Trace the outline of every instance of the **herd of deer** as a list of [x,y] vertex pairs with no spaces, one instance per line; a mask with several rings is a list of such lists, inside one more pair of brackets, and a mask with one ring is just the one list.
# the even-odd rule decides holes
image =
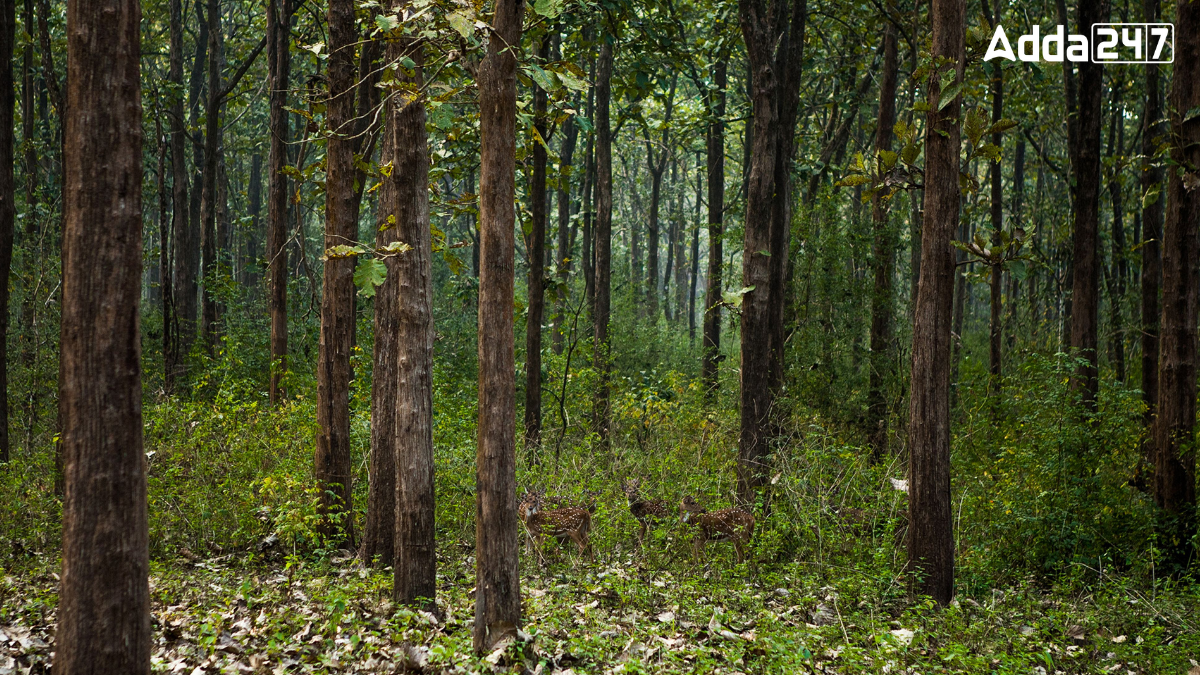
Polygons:
[[[587,555],[589,560],[594,560],[589,538],[596,501],[595,493],[589,493],[587,502],[579,506],[564,506],[564,500],[546,496],[542,490],[526,491],[518,507],[518,514],[525,526],[528,537],[527,545],[540,551],[546,535],[552,536],[561,543],[573,542],[581,555]],[[750,512],[736,507],[709,512],[688,495],[683,497],[679,505],[681,521],[694,527],[696,532],[693,542],[693,554],[698,558],[709,541],[728,541],[732,543],[739,563],[744,559],[745,547],[753,534],[755,519]],[[640,479],[622,481],[622,488],[628,500],[630,512],[639,523],[638,542],[643,546],[646,533],[653,522],[668,519],[670,512],[665,500],[648,500],[640,494]],[[557,508],[543,508],[546,504]]]

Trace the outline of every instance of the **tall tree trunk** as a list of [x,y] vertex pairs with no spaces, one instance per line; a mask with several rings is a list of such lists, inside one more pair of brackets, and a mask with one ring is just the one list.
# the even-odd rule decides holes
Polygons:
[[[16,32],[15,2],[9,1],[0,10],[0,278],[4,283],[0,285],[0,463],[7,463],[10,453],[7,367],[8,363],[9,289],[14,236],[15,208],[14,147],[14,114],[16,94],[12,64]],[[34,214],[30,212],[27,217],[33,218]]]
[[490,650],[500,640],[514,635],[521,621],[515,474],[515,371],[513,310],[515,251],[515,215],[516,55],[512,50],[520,44],[524,3],[520,0],[497,0],[487,52],[478,69],[481,150],[480,179],[480,230],[481,252],[478,320],[479,398],[478,402],[476,520],[476,599],[472,646],[479,654]]
[[[393,358],[395,392],[394,439],[396,500],[395,531],[394,600],[411,605],[421,599],[432,608],[436,590],[436,564],[434,506],[434,460],[432,430],[432,379],[434,327],[432,313],[432,245],[428,200],[428,175],[429,157],[424,100],[395,99],[388,118],[395,119],[393,189],[395,197],[396,237],[413,247],[390,264],[394,280],[397,330],[395,340],[398,351]],[[406,52],[415,63],[413,86],[422,87],[422,47],[414,41]]]
[[[888,203],[877,193],[872,197],[873,255],[874,286],[871,307],[870,348],[871,352],[868,400],[867,430],[870,437],[873,461],[879,461],[887,450],[887,402],[884,388],[892,368],[893,315],[894,311],[893,288],[894,281],[896,236],[888,221]],[[875,139],[875,156],[891,149],[896,113],[896,91],[898,75],[898,53],[896,29],[889,23],[885,29],[883,75],[880,83],[878,118]]]
[[[1075,385],[1080,392],[1085,409],[1095,410],[1098,393],[1098,361],[1099,267],[1099,192],[1101,177],[1100,149],[1101,139],[1103,68],[1101,64],[1087,62],[1079,64],[1078,150],[1072,157],[1076,184],[1076,201],[1074,214],[1073,277],[1071,308],[1071,346],[1085,362],[1077,371]],[[1080,0],[1078,12],[1078,32],[1089,31],[1091,25],[1104,22],[1107,9],[1103,6],[1106,0]]]
[[1112,171],[1108,186],[1112,207],[1111,230],[1112,262],[1111,271],[1107,276],[1108,283],[1111,337],[1110,342],[1113,362],[1118,382],[1125,383],[1126,365],[1122,309],[1125,286],[1126,267],[1125,256],[1126,243],[1124,225],[1124,205],[1121,175],[1124,159],[1124,108],[1120,102],[1120,92],[1114,90],[1112,94],[1113,102],[1113,112],[1110,118],[1110,124],[1107,154]]
[[[524,417],[524,441],[526,450],[532,458],[539,444],[542,423],[541,404],[541,374],[542,326],[544,311],[544,269],[547,210],[546,187],[547,151],[543,144],[548,134],[546,111],[547,107],[547,92],[534,84],[534,125],[539,138],[533,142],[533,166],[529,190],[531,221],[531,231],[528,243],[528,252],[526,350],[526,389]],[[542,63],[548,62],[550,55],[550,37],[548,33],[542,38],[538,56]]]
[[1179,571],[1190,561],[1196,521],[1195,430],[1196,417],[1198,293],[1200,286],[1200,192],[1196,187],[1200,177],[1200,117],[1194,112],[1200,104],[1200,3],[1180,3],[1177,9],[1174,72],[1167,106],[1170,123],[1172,169],[1167,176],[1167,199],[1162,249],[1161,357],[1159,364],[1159,393],[1155,439],[1157,447],[1154,490],[1155,501],[1164,512],[1162,545]]
[[270,346],[271,368],[269,384],[269,401],[272,406],[278,405],[286,396],[281,385],[281,379],[287,368],[287,289],[288,253],[286,248],[288,216],[288,178],[282,171],[287,164],[289,132],[289,114],[286,109],[290,67],[290,21],[291,11],[288,0],[269,0],[267,25],[269,81],[269,121],[270,142],[268,161],[268,205],[266,254],[268,283],[268,311],[270,319]]
[[556,306],[552,336],[552,348],[555,354],[561,355],[563,351],[569,276],[572,261],[571,220],[571,176],[573,172],[572,162],[578,134],[573,115],[568,117],[563,124],[563,136],[560,148],[560,163],[557,194],[557,211],[558,223],[557,240],[558,250],[557,263],[558,289],[556,293]]
[[675,264],[675,279],[674,317],[677,322],[683,323],[686,303],[686,294],[688,286],[687,277],[688,264],[685,255],[687,230],[684,203],[687,180],[685,167],[682,179],[677,179],[674,173],[678,170],[680,162],[676,159],[672,181],[674,185],[676,194],[676,206],[674,210],[673,227],[673,241]]
[[696,172],[696,188],[694,205],[695,213],[691,228],[692,237],[689,272],[688,314],[689,344],[694,346],[695,339],[696,319],[695,305],[698,274],[700,218],[703,184],[703,173],[701,169],[699,152],[697,153]]
[[[1142,114],[1142,160],[1140,175],[1140,190],[1143,195],[1141,215],[1142,222],[1140,315],[1141,319],[1141,388],[1146,409],[1143,422],[1149,431],[1143,449],[1143,464],[1148,467],[1154,467],[1155,457],[1152,429],[1158,398],[1159,338],[1159,293],[1161,281],[1161,242],[1164,198],[1161,193],[1162,171],[1154,161],[1161,139],[1162,126],[1159,121],[1162,114],[1159,65],[1149,63],[1145,68],[1145,85],[1146,97]],[[1143,0],[1143,22],[1157,22],[1159,13],[1159,0]]]
[[218,303],[213,293],[217,268],[217,257],[220,246],[217,228],[217,214],[219,209],[218,178],[222,138],[220,91],[222,87],[221,66],[221,9],[220,0],[207,0],[208,40],[207,67],[207,99],[205,109],[205,124],[202,183],[200,212],[201,224],[200,232],[202,265],[201,270],[201,333],[204,347],[210,353],[214,350],[218,329]]
[[706,155],[708,198],[707,218],[708,222],[709,243],[703,336],[702,367],[702,380],[710,397],[714,396],[718,388],[718,365],[720,357],[720,330],[723,283],[723,241],[725,128],[724,123],[726,96],[728,58],[722,57],[714,67],[714,89],[709,91],[706,97],[707,111],[709,117],[706,138]]
[[[774,317],[781,320],[782,297],[776,313],[775,290],[782,296],[785,259],[776,264],[773,258],[786,258],[779,246],[786,246],[787,236],[781,231],[787,219],[788,181],[779,182],[792,145],[787,114],[782,118],[776,102],[797,100],[791,92],[783,91],[791,80],[793,68],[798,76],[802,51],[805,0],[792,0],[789,11],[783,0],[775,0],[769,8],[763,0],[739,0],[739,17],[751,72],[750,95],[753,119],[751,162],[746,187],[745,228],[743,251],[743,286],[754,288],[743,296],[741,348],[741,400],[738,469],[738,498],[745,506],[754,504],[755,490],[763,481],[771,434],[770,417],[776,379],[770,370],[775,352],[772,343]],[[780,48],[777,62],[776,49],[782,43],[794,48]],[[794,124],[794,109],[790,117]]]
[[62,561],[54,673],[68,675],[91,673],[149,674],[151,644],[147,496],[143,434],[139,312],[142,265],[142,118],[140,80],[140,4],[132,0],[75,0],[67,5],[67,102],[65,119],[63,270],[59,402],[66,488],[63,506]]
[[[991,394],[998,395],[1001,387],[1003,323],[1002,314],[1003,270],[1001,265],[990,265],[989,369]],[[1003,227],[1003,197],[1001,161],[994,160],[989,163],[990,181],[990,215],[992,234],[991,238],[993,247],[997,249],[1001,246]],[[1003,118],[1004,86],[1003,60],[996,60],[992,62],[992,73],[990,85],[992,96],[992,121],[995,125]],[[991,24],[999,26],[1003,0],[996,0],[995,14]],[[1003,139],[1001,133],[994,133],[991,139],[993,146],[1002,147]],[[987,4],[985,0],[984,6],[986,13]]]
[[[922,237],[922,259],[913,326],[909,434],[910,472],[908,551],[909,565],[918,576],[916,589],[943,605],[950,603],[954,588],[954,555],[950,479],[950,325],[955,266],[954,250],[950,243],[959,220],[959,123],[961,95],[938,109],[942,90],[938,78],[930,77],[928,90],[931,109],[927,116],[925,180],[925,207]],[[955,83],[963,79],[965,20],[964,0],[932,0],[932,54],[934,59],[947,58],[958,65],[947,73]]]
[[[180,180],[177,174],[175,178],[179,183],[174,199],[185,198],[188,204],[174,220],[177,228],[174,243],[175,274],[174,279],[174,297],[178,327],[176,332],[178,355],[176,372],[178,376],[185,374],[184,360],[191,350],[197,333],[199,283],[201,248],[200,233],[201,169],[204,164],[204,150],[201,134],[189,133],[181,116],[178,123],[179,144],[190,135],[193,164],[193,176]],[[196,12],[198,28],[195,41],[196,47],[188,84],[188,126],[198,128],[201,107],[200,102],[204,87],[209,37],[208,23],[202,11],[203,3],[197,2],[193,5]],[[174,157],[177,151],[173,148],[173,169],[187,171],[186,162]],[[183,17],[181,12],[179,26],[180,59],[183,59]]]
[[668,154],[665,149],[659,153],[660,160],[656,162],[653,142],[646,135],[647,162],[651,178],[651,193],[647,225],[647,261],[646,270],[645,311],[652,321],[657,321],[661,283],[659,279],[659,252],[660,242],[659,211],[661,199],[662,176],[666,166],[665,161]]
[[248,205],[251,221],[248,232],[244,234],[245,248],[243,282],[248,288],[258,290],[260,274],[260,254],[258,250],[258,243],[261,238],[260,230],[262,198],[262,152],[254,152],[251,157],[251,163],[248,187]]
[[[354,257],[326,254],[322,289],[320,342],[318,359],[317,444],[315,460],[315,475],[321,494],[321,532],[340,546],[353,546],[352,471],[349,413],[350,357],[355,332]],[[326,217],[324,243],[325,251],[344,245],[352,245],[357,238],[353,159],[354,91],[355,82],[354,47],[357,40],[353,0],[330,0],[328,14],[330,49],[327,70],[329,93],[327,112],[329,132],[326,156]]]
[[597,66],[596,93],[596,190],[595,255],[594,364],[599,373],[594,402],[593,425],[603,446],[607,448],[609,440],[610,406],[610,371],[608,333],[610,314],[611,276],[612,176],[611,166],[612,138],[610,124],[611,79],[614,57],[612,43],[606,38],[600,47]]
[[169,208],[169,197],[166,191],[167,158],[169,141],[162,129],[161,118],[156,113],[155,124],[158,161],[156,181],[158,203],[159,237],[159,299],[162,318],[162,351],[164,355],[164,389],[169,392],[172,388],[173,380],[170,355],[174,350],[174,326],[171,277],[172,277],[170,250],[170,228],[166,215]]

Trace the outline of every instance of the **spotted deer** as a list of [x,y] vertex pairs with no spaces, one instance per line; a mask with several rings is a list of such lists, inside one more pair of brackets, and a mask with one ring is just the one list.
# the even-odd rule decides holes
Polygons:
[[640,479],[627,479],[622,481],[622,489],[628,500],[630,512],[640,524],[638,535],[639,546],[643,546],[645,537],[649,527],[650,522],[667,518],[668,512],[664,499],[651,501],[644,498],[640,493]]
[[693,553],[698,558],[702,553],[708,541],[728,541],[733,544],[738,562],[742,562],[744,558],[744,549],[753,534],[755,520],[752,514],[740,508],[730,508],[709,512],[689,495],[684,496],[680,504],[682,522],[691,524],[697,528],[697,533],[693,541]]
[[587,554],[589,560],[595,560],[589,541],[589,534],[591,526],[591,514],[587,508],[571,507],[551,509],[543,509],[544,496],[539,491],[526,491],[525,495],[518,507],[518,514],[525,526],[528,535],[527,546],[532,550],[540,551],[546,535],[552,536],[562,544],[569,540],[575,543],[581,555]]

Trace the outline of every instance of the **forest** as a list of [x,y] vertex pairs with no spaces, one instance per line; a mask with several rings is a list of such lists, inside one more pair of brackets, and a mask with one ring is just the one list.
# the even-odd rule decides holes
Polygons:
[[1196,504],[1197,361],[1200,318],[1200,0],[347,0],[4,0],[0,29],[0,439],[0,675],[291,673],[726,673],[1200,674],[1200,519]]

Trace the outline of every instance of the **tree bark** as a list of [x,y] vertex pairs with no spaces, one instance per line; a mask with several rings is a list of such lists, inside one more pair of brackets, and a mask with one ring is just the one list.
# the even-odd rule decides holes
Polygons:
[[[321,324],[318,362],[317,445],[315,460],[315,476],[321,492],[321,532],[339,546],[352,547],[354,539],[351,479],[352,473],[349,420],[350,353],[353,345],[355,327],[353,274],[356,260],[349,256],[331,256],[326,253],[321,304]],[[324,249],[353,244],[357,237],[353,158],[354,90],[355,81],[354,46],[357,40],[354,3],[350,0],[330,0],[328,14],[329,36],[327,123],[329,132],[326,157],[326,215]]]
[[578,135],[578,130],[573,116],[568,116],[563,125],[563,137],[560,149],[560,165],[558,181],[557,200],[558,229],[557,236],[558,254],[557,267],[558,285],[556,307],[552,336],[552,348],[555,354],[561,355],[563,351],[569,276],[572,264],[571,209],[571,177],[574,168],[572,162]]
[[596,190],[595,256],[594,357],[593,363],[599,373],[594,403],[593,424],[603,447],[607,448],[609,442],[611,365],[609,359],[608,325],[610,317],[611,278],[612,177],[611,166],[612,140],[610,117],[611,80],[613,64],[613,46],[609,38],[615,40],[614,30],[606,36],[599,50],[596,85]]
[[659,252],[660,236],[659,217],[662,189],[662,180],[669,158],[670,124],[672,120],[677,79],[673,76],[667,98],[664,103],[664,122],[657,154],[648,130],[644,130],[647,153],[647,166],[651,176],[651,197],[648,216],[647,233],[646,301],[645,314],[655,320],[658,314],[659,296],[665,284],[659,282]]
[[[1152,430],[1158,398],[1159,338],[1159,293],[1161,281],[1161,243],[1164,196],[1161,192],[1162,170],[1154,161],[1161,139],[1161,102],[1159,65],[1149,64],[1145,66],[1145,84],[1146,96],[1142,117],[1142,162],[1140,176],[1140,191],[1144,196],[1142,209],[1141,282],[1140,312],[1141,320],[1141,387],[1146,408],[1144,424],[1150,432],[1143,448],[1144,463],[1151,468],[1155,462],[1155,456]],[[1144,22],[1157,22],[1159,13],[1159,0],[1143,0]]]
[[289,131],[289,114],[286,109],[290,67],[290,9],[288,0],[269,0],[268,15],[269,121],[270,142],[268,161],[268,205],[266,254],[268,283],[268,310],[270,322],[270,346],[271,368],[269,383],[269,401],[272,406],[278,405],[286,396],[281,384],[282,377],[287,368],[287,284],[288,262],[287,242],[288,206],[288,180],[283,170],[287,163]]
[[205,127],[200,214],[201,226],[200,231],[202,264],[201,271],[201,333],[204,347],[211,354],[215,346],[218,330],[218,305],[213,293],[217,272],[217,257],[220,246],[217,227],[217,214],[219,209],[218,178],[222,139],[221,112],[221,11],[220,0],[207,0],[208,40],[207,63],[207,99],[205,109]]
[[724,172],[726,92],[728,57],[723,57],[716,64],[714,70],[714,88],[706,95],[707,111],[709,117],[706,138],[706,156],[708,195],[708,207],[707,212],[709,243],[703,336],[702,367],[702,381],[710,398],[714,397],[719,387],[718,368],[720,357],[720,330],[723,283],[723,254]]
[[[955,257],[951,241],[959,220],[959,123],[961,96],[957,96],[938,111],[941,91],[938,78],[930,77],[928,90],[931,109],[927,116],[925,180],[925,206],[922,237],[922,261],[913,324],[909,435],[910,467],[908,558],[910,569],[920,576],[914,588],[943,605],[949,604],[954,592],[954,555],[950,479],[950,329]],[[965,8],[963,0],[932,0],[932,57],[946,57],[957,63],[951,81],[962,81],[964,60]]]
[[[533,95],[535,129],[540,138],[533,143],[533,165],[529,190],[531,221],[531,231],[528,243],[526,354],[526,376],[524,422],[524,440],[526,451],[533,458],[539,445],[542,422],[541,405],[541,374],[542,326],[544,311],[544,269],[547,210],[546,187],[547,152],[543,144],[548,134],[546,113],[547,105],[547,93],[535,84]],[[539,59],[543,64],[549,60],[550,37],[547,33],[542,39],[539,49]]]
[[[871,351],[868,402],[867,430],[870,438],[873,461],[880,462],[887,448],[887,402],[884,388],[892,368],[893,315],[894,311],[893,290],[894,281],[896,236],[888,221],[888,204],[879,192],[872,197],[873,254],[874,288],[871,307],[870,347]],[[890,152],[896,115],[896,92],[898,76],[898,53],[896,29],[889,23],[885,29],[883,74],[880,85],[878,119],[875,138],[875,153],[877,157],[884,151]]]
[[[394,169],[390,180],[394,182],[396,237],[413,247],[391,262],[396,308],[396,353],[393,359],[396,404],[394,413],[395,499],[395,532],[394,599],[403,604],[419,603],[431,609],[436,592],[434,457],[432,433],[432,381],[434,326],[432,312],[432,244],[428,199],[428,177],[429,157],[424,99],[394,98],[389,117],[395,119],[393,145]],[[422,87],[424,61],[419,44],[414,44],[406,51],[416,65],[412,85]]]
[[[585,299],[589,316],[594,314],[595,289],[594,238],[594,221],[595,209],[594,197],[596,177],[595,131],[589,132],[585,153],[585,178],[583,194],[583,206],[584,216],[582,252],[582,258],[585,288]],[[586,112],[588,119],[594,120],[595,105],[595,59],[592,59],[589,70],[589,81],[593,83],[589,88]],[[590,40],[591,31],[585,28],[585,39]]]
[[[1100,154],[1102,110],[1102,65],[1085,61],[1079,65],[1078,149],[1072,157],[1076,182],[1076,201],[1074,214],[1073,277],[1071,308],[1071,346],[1085,362],[1078,368],[1074,384],[1086,409],[1095,411],[1099,384],[1098,378],[1099,250],[1099,190],[1101,178]],[[1103,5],[1106,0],[1080,0],[1078,14],[1078,32],[1090,31],[1091,25],[1105,21],[1107,10]]]
[[1170,122],[1172,167],[1167,176],[1167,199],[1162,249],[1162,273],[1161,352],[1159,366],[1159,393],[1155,439],[1157,447],[1154,489],[1155,502],[1164,511],[1162,544],[1172,562],[1180,569],[1189,562],[1196,520],[1195,435],[1197,380],[1197,327],[1200,280],[1200,194],[1196,187],[1200,177],[1200,117],[1194,112],[1200,104],[1200,3],[1180,3],[1177,8],[1174,70],[1167,108]]
[[1109,177],[1108,188],[1111,200],[1111,266],[1106,285],[1109,295],[1110,325],[1110,345],[1117,381],[1124,383],[1126,375],[1126,365],[1122,308],[1125,288],[1126,264],[1125,257],[1126,243],[1124,225],[1124,203],[1121,176],[1124,159],[1124,108],[1120,101],[1120,91],[1114,90],[1111,95],[1114,103],[1110,121],[1107,155],[1112,172]]
[[243,268],[242,281],[249,289],[258,290],[261,270],[259,265],[260,257],[258,246],[260,239],[260,232],[262,197],[262,153],[257,151],[252,153],[248,189],[248,204],[251,221],[248,232],[244,233],[245,250],[242,264]]
[[[754,491],[763,481],[771,434],[770,417],[776,379],[770,370],[776,353],[772,342],[782,310],[782,296],[776,312],[775,294],[782,295],[785,260],[776,263],[772,258],[787,258],[779,249],[786,246],[787,237],[781,230],[787,219],[788,180],[780,181],[791,145],[790,132],[777,106],[777,99],[796,100],[794,93],[784,92],[794,67],[798,79],[806,7],[804,0],[792,0],[790,14],[785,0],[775,0],[769,8],[763,0],[739,0],[739,16],[751,73],[750,96],[753,118],[751,162],[746,187],[745,226],[743,253],[743,286],[754,288],[743,295],[741,349],[741,400],[738,469],[738,498],[743,505],[754,504]],[[780,48],[780,62],[774,53],[786,34],[785,44],[796,49]],[[789,133],[781,133],[781,127],[787,127]]]
[[476,551],[476,603],[472,645],[477,653],[489,652],[498,641],[514,635],[521,621],[515,474],[515,386],[514,317],[515,219],[516,49],[520,43],[524,3],[520,0],[497,0],[487,52],[478,69],[481,152],[480,177],[480,235],[481,251],[478,330],[479,388],[477,442]]
[[76,0],[67,5],[67,104],[65,118],[63,272],[59,403],[66,486],[63,507],[63,551],[54,673],[69,675],[82,673],[149,674],[151,645],[147,497],[141,411],[142,401],[139,311],[142,265],[142,118],[140,80],[140,4],[131,0]]
[[[185,194],[186,206],[174,220],[177,228],[174,241],[175,274],[173,281],[175,285],[174,296],[178,328],[176,332],[178,355],[176,377],[186,374],[185,359],[191,350],[197,332],[200,262],[201,254],[200,225],[201,169],[204,164],[204,151],[201,134],[189,134],[181,116],[178,121],[180,138],[190,137],[192,147],[193,175],[179,180],[179,175],[175,177]],[[208,23],[204,17],[200,2],[194,3],[197,19],[196,48],[188,83],[188,102],[189,126],[195,127],[199,125],[200,101],[204,86],[209,37]],[[183,166],[183,172],[187,171],[186,162],[175,157],[176,150],[173,146],[173,167]],[[180,58],[182,59],[183,17],[181,12],[180,21]],[[176,193],[174,199],[181,198]]]
[[703,174],[701,170],[699,153],[697,153],[696,170],[696,188],[694,204],[695,213],[691,228],[691,251],[689,259],[688,323],[689,337],[689,345],[694,346],[695,340],[696,319],[695,304],[698,279],[700,219],[703,184]]
[[[14,143],[14,114],[16,94],[12,65],[16,31],[15,2],[7,2],[0,10],[0,279],[5,280],[0,286],[0,374],[0,463],[8,463],[10,451],[7,366],[8,366],[9,290],[14,234],[15,210]],[[32,210],[26,217],[34,218]]]
[[[989,365],[990,385],[989,390],[992,395],[998,395],[1001,389],[1003,322],[1002,313],[1003,303],[1003,270],[1001,265],[990,265]],[[990,181],[990,216],[992,232],[992,244],[995,249],[1000,247],[1003,228],[1003,195],[1001,161],[995,160],[989,163]],[[995,125],[1003,118],[1004,92],[1003,60],[993,60],[990,86],[992,95],[992,121]],[[1001,18],[1001,8],[1003,0],[996,0],[995,15],[991,25],[999,25]],[[1002,147],[1003,139],[1001,133],[994,133],[991,139],[993,146]]]

